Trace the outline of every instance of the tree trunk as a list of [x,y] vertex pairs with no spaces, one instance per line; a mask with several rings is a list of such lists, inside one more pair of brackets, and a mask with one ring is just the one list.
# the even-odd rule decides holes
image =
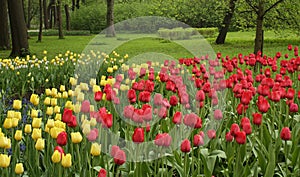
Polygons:
[[56,0],[50,0],[47,11],[48,15],[49,23],[48,21],[48,26],[51,30],[55,25],[56,27],[56,7],[55,3],[56,5]]
[[27,15],[27,29],[30,29],[31,23],[30,24],[31,20],[31,7],[32,9],[31,4],[32,4],[31,1],[32,0],[28,0]]
[[39,0],[39,16],[40,14],[39,19],[39,31],[38,38],[38,42],[41,42],[42,40],[42,34],[43,20],[43,2],[42,1],[44,0]]
[[230,0],[229,5],[229,9],[225,16],[223,20],[223,25],[220,30],[219,34],[216,40],[216,44],[224,44],[231,21],[232,18],[234,13],[235,8],[235,4],[237,0]]
[[79,9],[80,7],[80,0],[76,0],[76,8]]
[[260,2],[258,7],[256,23],[256,34],[255,41],[254,52],[256,55],[258,51],[263,52],[262,50],[263,40],[263,24],[264,14],[264,10],[262,2]]
[[70,28],[70,17],[69,8],[68,4],[65,4],[64,6],[66,17],[66,30],[68,30],[69,32]]
[[57,18],[58,22],[58,25],[59,39],[63,39],[64,38],[63,34],[62,23],[61,6],[61,0],[57,0],[57,14],[58,20]]
[[23,57],[29,54],[29,47],[28,43],[27,32],[26,23],[24,19],[24,15],[22,1],[18,0],[8,0],[8,6],[10,22],[11,31],[12,43],[12,50],[10,56],[12,57],[19,56]]
[[43,0],[43,5],[44,19],[44,27],[45,29],[49,29],[49,21],[47,20],[49,20],[48,16],[47,7],[47,0]]
[[75,4],[76,6],[75,1],[76,0],[72,0],[72,5],[71,10],[74,11],[75,9]]
[[9,29],[8,22],[7,2],[7,1],[8,0],[0,0],[0,25],[0,50],[3,50],[10,49]]
[[107,22],[106,37],[115,37],[114,21],[114,0],[107,0],[107,14],[106,18]]

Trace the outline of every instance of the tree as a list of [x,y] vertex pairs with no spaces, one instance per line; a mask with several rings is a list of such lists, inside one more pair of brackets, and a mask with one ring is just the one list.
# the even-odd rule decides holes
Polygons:
[[237,0],[230,0],[229,3],[229,8],[223,20],[223,25],[220,30],[219,34],[216,40],[216,44],[224,44],[231,21],[232,18],[234,13],[235,7]]
[[10,22],[11,32],[12,46],[12,50],[10,55],[11,57],[20,56],[25,56],[29,54],[29,49],[27,31],[26,24],[24,16],[24,12],[23,5],[22,1],[18,0],[8,0],[8,7]]
[[63,39],[64,37],[62,27],[62,21],[61,6],[61,0],[57,0],[57,11],[58,21],[58,25],[59,39]]
[[115,37],[116,33],[115,35],[114,22],[114,0],[107,0],[107,11],[106,18],[107,26],[106,33],[106,37]]
[[42,1],[44,0],[39,0],[39,11],[40,9],[39,13],[40,11],[39,16],[39,31],[38,38],[38,42],[41,42],[42,40],[42,35],[43,21],[43,2]]
[[[260,50],[262,53],[263,49],[263,28],[264,18],[267,13],[271,10],[273,9],[279,4],[285,0],[277,0],[276,2],[260,0],[256,0],[254,3],[252,0],[245,0],[246,2],[256,14],[256,34],[255,41],[254,52],[255,54],[259,52]],[[265,7],[268,6],[267,8]]]
[[64,7],[66,18],[66,30],[70,31],[68,30],[70,30],[70,20],[69,5],[67,4],[65,4]]
[[43,0],[43,5],[44,19],[44,25],[45,29],[49,29],[49,21],[47,9],[47,0]]
[[10,49],[9,29],[8,22],[7,4],[7,0],[0,0],[0,33],[0,50]]

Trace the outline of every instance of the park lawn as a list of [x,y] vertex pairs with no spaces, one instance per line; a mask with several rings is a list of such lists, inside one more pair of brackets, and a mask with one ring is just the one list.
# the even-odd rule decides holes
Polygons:
[[[42,56],[43,51],[47,49],[49,57],[54,57],[59,54],[64,53],[68,50],[77,53],[88,52],[89,50],[109,52],[113,50],[122,55],[128,54],[131,57],[139,56],[141,54],[152,52],[168,55],[173,58],[192,57],[195,55],[206,55],[205,50],[210,50],[216,52],[221,52],[223,56],[227,55],[231,57],[238,55],[239,53],[248,54],[253,52],[254,44],[255,32],[249,31],[251,32],[229,32],[227,36],[226,43],[222,45],[215,45],[215,38],[207,38],[207,42],[201,39],[193,37],[187,40],[180,40],[170,41],[156,38],[156,35],[124,34],[120,34],[115,38],[106,38],[102,35],[80,36],[66,36],[65,39],[60,39],[56,36],[43,36],[43,39],[41,43],[36,43],[37,37],[31,37],[29,40],[30,50],[33,55]],[[299,37],[291,33],[288,35],[277,34],[271,31],[265,32],[264,54],[271,56],[274,56],[277,51],[285,52],[288,44],[299,45],[300,41]],[[9,55],[10,51],[0,51],[0,58],[5,58]]]

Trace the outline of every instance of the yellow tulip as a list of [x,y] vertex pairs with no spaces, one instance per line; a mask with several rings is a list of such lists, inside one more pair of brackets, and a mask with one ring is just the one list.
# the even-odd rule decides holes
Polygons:
[[21,112],[17,112],[17,110],[14,114],[14,118],[17,118],[19,121],[22,117]]
[[49,128],[53,128],[54,126],[54,120],[52,119],[48,119],[47,122],[46,126]]
[[71,77],[70,78],[69,83],[73,86],[75,86],[77,84],[77,80],[75,78]]
[[24,132],[29,134],[30,132],[31,134],[32,129],[31,124],[26,124],[24,130]]
[[96,91],[101,91],[101,89],[99,85],[93,85],[93,93],[98,92]]
[[96,118],[91,118],[90,123],[91,126],[96,126],[97,125],[97,121]]
[[45,106],[46,105],[50,105],[51,101],[50,97],[46,97],[44,101]]
[[80,92],[80,94],[79,92],[76,99],[78,100],[76,101],[82,102],[84,99],[84,93]]
[[90,153],[94,156],[99,156],[101,152],[101,145],[97,143],[93,143],[91,147]]
[[17,163],[15,167],[15,173],[18,174],[22,174],[24,171],[23,163]]
[[53,107],[47,107],[46,114],[50,116],[51,115],[53,114]]
[[90,129],[90,125],[85,125],[84,127],[83,125],[82,131],[84,135],[88,135],[89,134],[91,130]]
[[5,168],[7,168],[10,164],[11,156],[9,156],[6,154],[0,154],[0,167]]
[[11,110],[10,110],[8,111],[7,112],[7,118],[11,118],[15,117],[15,111]]
[[34,105],[35,105],[35,106],[39,104],[39,96],[36,94],[32,94],[30,98],[30,102]]
[[113,68],[114,71],[118,70],[118,66],[116,65],[114,65]]
[[61,153],[57,150],[55,150],[51,157],[51,159],[53,163],[59,163],[61,160]]
[[73,90],[68,90],[68,96],[71,96],[69,97],[73,96]]
[[34,109],[32,109],[31,112],[31,117],[33,118],[37,118],[38,116],[38,111]]
[[64,91],[62,94],[62,98],[68,98],[68,92]]
[[51,101],[51,106],[56,106],[57,104],[57,99],[55,98],[51,98],[50,103]]
[[79,113],[81,108],[81,105],[78,103],[77,102],[74,106],[74,111],[75,113]]
[[101,80],[100,82],[100,86],[105,86],[107,83],[107,81],[105,80]]
[[51,92],[51,96],[54,97],[56,97],[58,93],[57,94],[57,89],[56,88],[52,88]]
[[58,106],[55,106],[54,109],[54,113],[60,113],[60,109],[62,109]]
[[114,69],[112,67],[108,67],[107,70],[108,73],[112,73]]
[[94,85],[96,85],[96,79],[92,78],[91,80],[90,78],[90,84],[93,88]]
[[50,89],[46,89],[45,92],[46,96],[50,96],[51,94],[51,90]]
[[32,127],[35,128],[40,128],[41,126],[42,118],[33,118],[32,123]]
[[0,148],[6,148],[4,147],[8,146],[9,142],[8,143],[8,138],[4,136],[0,136]]
[[73,107],[73,105],[71,101],[68,101],[65,103],[65,107],[69,109],[72,109]]
[[107,94],[103,93],[102,98],[102,100],[106,101],[106,95]]
[[47,125],[44,130],[46,133],[49,133],[50,129]]
[[20,141],[22,138],[22,130],[16,130],[15,135],[14,136],[15,140]]
[[19,122],[19,119],[17,118],[12,118],[12,127],[17,127]]
[[20,100],[14,100],[13,103],[13,108],[17,110],[20,110],[22,107],[22,101]]
[[32,132],[32,135],[31,135],[34,140],[36,140],[42,137],[41,129],[39,128],[34,128]]
[[55,116],[55,120],[61,120],[62,116],[62,115],[57,113]]
[[50,134],[52,138],[56,139],[59,133],[62,133],[60,132],[64,131],[64,129],[56,127],[54,127],[50,129]]
[[62,156],[62,162],[61,162],[63,167],[67,168],[72,166],[72,162],[71,155],[70,153],[67,154]]
[[57,98],[61,98],[62,96],[61,92],[60,92],[54,97]]
[[7,143],[4,148],[6,149],[10,149],[11,147],[11,139],[7,138]]
[[81,90],[88,91],[89,89],[88,84],[86,83],[80,83],[80,86]]
[[44,149],[45,145],[45,140],[41,138],[40,138],[38,139],[37,140],[35,146],[36,149],[40,151]]
[[121,91],[125,91],[129,90],[129,86],[122,84],[121,83],[120,89]]
[[71,134],[71,138],[72,142],[76,144],[81,142],[82,140],[82,136],[80,132],[72,132]]
[[60,92],[64,92],[65,90],[65,86],[64,85],[60,85]]
[[13,124],[12,123],[12,118],[6,118],[4,121],[3,126],[5,129],[9,129],[12,128]]

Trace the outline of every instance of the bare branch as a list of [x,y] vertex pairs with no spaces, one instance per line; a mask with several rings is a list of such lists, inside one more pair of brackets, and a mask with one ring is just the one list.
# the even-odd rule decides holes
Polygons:
[[284,1],[285,0],[278,0],[277,2],[272,5],[266,10],[264,11],[263,16],[269,11],[273,8],[275,7],[280,3]]
[[245,1],[254,11],[258,16],[258,7],[253,5],[250,0],[245,0]]

